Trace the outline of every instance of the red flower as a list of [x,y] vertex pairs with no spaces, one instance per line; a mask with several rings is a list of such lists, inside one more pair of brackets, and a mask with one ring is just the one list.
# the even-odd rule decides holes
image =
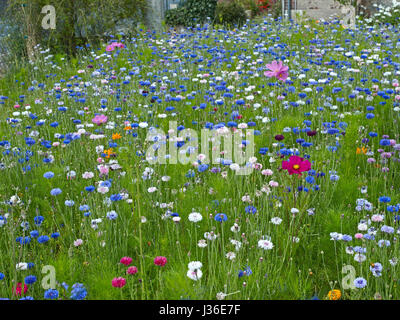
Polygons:
[[167,263],[167,261],[166,257],[161,256],[157,256],[154,260],[154,264],[162,267],[163,266]]
[[123,257],[122,259],[121,257],[120,263],[123,264],[127,266],[131,264],[133,260],[132,258],[128,257]]
[[[16,289],[15,287],[14,289],[15,295],[20,296],[22,295],[22,283],[17,283]],[[24,295],[27,292],[28,288],[25,283],[24,285]]]
[[133,275],[137,273],[138,271],[137,267],[136,266],[132,266],[127,269],[127,274]]
[[288,170],[289,174],[289,175],[296,174],[301,175],[301,172],[308,171],[311,169],[311,163],[307,160],[298,156],[291,156],[288,161],[283,161],[282,164],[282,169]]
[[126,282],[126,279],[125,279],[121,277],[117,277],[119,278],[114,278],[112,281],[112,286],[117,288],[121,288],[125,286]]

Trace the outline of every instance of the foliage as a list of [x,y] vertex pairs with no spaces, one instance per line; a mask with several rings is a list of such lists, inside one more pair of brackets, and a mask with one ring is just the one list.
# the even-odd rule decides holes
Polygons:
[[282,2],[279,0],[273,0],[273,2],[270,7],[269,11],[275,19],[279,18],[282,14]]
[[[123,21],[126,26],[126,31],[133,30],[137,23],[144,20],[147,8],[147,0],[78,0],[74,1],[66,0],[61,0],[56,2],[47,0],[33,0],[28,2],[21,0],[10,0],[7,9],[7,15],[13,19],[12,25],[20,26],[16,32],[23,40],[23,50],[19,54],[31,57],[33,55],[34,47],[39,43],[58,52],[63,52],[75,55],[77,47],[87,43],[96,43],[105,35],[121,31],[118,28],[118,23]],[[46,15],[40,12],[45,5],[53,5],[56,13],[56,30],[50,29],[46,30],[42,28],[42,20]]]
[[226,25],[241,25],[245,23],[247,18],[244,8],[238,1],[235,0],[231,1],[220,1],[217,6],[216,13],[216,20],[220,23]]
[[165,14],[165,22],[167,25],[174,26],[182,26],[186,24],[186,20],[185,18],[187,13],[187,9],[184,7],[177,7],[179,8],[167,10]]
[[201,24],[205,22],[208,18],[212,20],[214,17],[217,4],[217,0],[185,0],[180,4],[178,8],[174,9],[167,10],[165,19],[168,25],[174,25],[193,26],[197,24]]
[[260,9],[256,2],[259,0],[240,0],[240,2],[246,10],[250,10],[251,12],[251,16],[253,17],[257,16],[260,12]]

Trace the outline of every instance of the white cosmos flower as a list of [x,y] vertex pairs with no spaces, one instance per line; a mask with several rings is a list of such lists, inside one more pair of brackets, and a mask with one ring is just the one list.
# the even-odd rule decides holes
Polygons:
[[148,187],[148,192],[151,193],[155,192],[157,189],[156,187],[150,187],[149,189]]

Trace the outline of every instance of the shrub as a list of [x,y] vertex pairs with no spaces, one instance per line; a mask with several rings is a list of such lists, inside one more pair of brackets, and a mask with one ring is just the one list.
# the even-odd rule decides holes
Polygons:
[[227,25],[241,25],[245,23],[247,18],[244,7],[238,2],[234,0],[227,0],[223,1],[219,1],[216,10],[216,21],[222,24]]
[[174,25],[193,26],[197,24],[201,24],[205,22],[208,18],[213,19],[215,12],[217,4],[217,0],[186,0],[181,3],[180,6],[176,9],[167,10],[165,20],[168,25]]
[[186,9],[185,7],[179,7],[181,8],[171,9],[166,11],[165,18],[165,22],[167,25],[174,26],[182,26],[186,25],[186,21],[185,18],[187,14]]
[[[87,43],[96,42],[105,35],[111,33],[118,32],[117,23],[123,21],[132,31],[139,21],[144,21],[147,7],[147,0],[77,0],[73,1],[67,0],[52,1],[46,0],[33,0],[29,1],[21,0],[10,0],[7,4],[7,16],[12,17],[13,25],[18,26],[18,31],[24,39],[25,55],[31,56],[34,47],[38,44],[45,46],[49,46],[54,51],[75,54],[77,46]],[[41,22],[45,15],[41,13],[42,8],[49,4],[54,5],[56,13],[56,30],[44,30],[41,26]]]

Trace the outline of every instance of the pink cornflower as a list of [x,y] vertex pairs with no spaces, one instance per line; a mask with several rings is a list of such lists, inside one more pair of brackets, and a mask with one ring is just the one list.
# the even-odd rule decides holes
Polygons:
[[155,265],[163,267],[167,262],[167,261],[166,257],[162,256],[158,256],[154,259],[154,263]]
[[311,170],[311,163],[307,160],[298,156],[291,156],[288,161],[283,161],[282,164],[282,169],[288,170],[290,176],[291,175],[295,174],[302,175],[302,172]]
[[107,176],[109,172],[109,170],[108,166],[104,165],[100,165],[98,168],[100,172],[100,176]]
[[131,257],[124,257],[120,259],[120,263],[125,265],[127,266],[131,264],[133,260]]
[[127,269],[127,274],[132,275],[136,274],[138,271],[137,267],[136,266],[132,266]]
[[108,118],[108,117],[102,114],[100,115],[96,115],[92,120],[92,122],[98,125],[100,125],[107,122]]
[[113,287],[120,288],[124,287],[126,283],[126,279],[125,279],[121,277],[117,277],[112,280],[112,285]]
[[74,241],[74,246],[77,247],[83,244],[83,240],[82,239],[78,239]]
[[271,64],[267,64],[266,67],[270,71],[266,71],[265,70],[264,75],[271,78],[272,77],[274,77],[278,79],[279,80],[284,81],[287,79],[288,75],[288,70],[289,70],[288,66],[284,66],[282,62],[282,61],[277,62],[279,61],[274,60]]

